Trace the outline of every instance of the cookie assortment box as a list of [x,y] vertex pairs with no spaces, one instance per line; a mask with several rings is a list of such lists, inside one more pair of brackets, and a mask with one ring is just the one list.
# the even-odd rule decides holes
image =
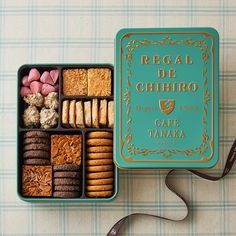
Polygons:
[[[29,201],[110,201],[116,196],[118,189],[118,171],[113,161],[113,138],[114,116],[114,93],[113,85],[114,81],[113,68],[110,64],[93,64],[59,65],[54,64],[50,65],[23,65],[18,71],[18,127],[17,131],[18,139],[17,176],[17,192],[21,199]],[[102,79],[103,83],[97,83]]]
[[112,66],[108,64],[40,65],[23,65],[18,72],[18,148],[17,167],[18,179],[17,190],[20,197],[28,201],[108,201],[114,199],[118,190],[118,167],[124,169],[141,168],[209,168],[214,166],[218,160],[218,63],[219,38],[217,31],[211,28],[161,28],[144,29],[122,29],[117,33],[115,43],[115,73]]

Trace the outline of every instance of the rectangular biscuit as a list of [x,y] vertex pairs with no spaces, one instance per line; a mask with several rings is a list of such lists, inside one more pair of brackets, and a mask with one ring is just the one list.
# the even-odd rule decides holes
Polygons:
[[87,95],[88,87],[88,83],[87,70],[85,69],[64,69],[63,72],[63,94],[66,96],[72,96]]
[[104,127],[106,127],[107,123],[107,101],[108,100],[104,99],[100,101],[99,116],[99,126]]
[[69,102],[68,100],[64,100],[62,104],[62,125],[66,127],[70,126],[69,125]]
[[88,96],[110,96],[111,94],[111,70],[107,68],[90,68],[92,69],[88,69]]
[[113,128],[114,126],[114,101],[109,101],[108,104],[108,126],[109,128]]
[[91,127],[91,101],[87,101],[85,102],[84,103],[84,112],[85,124],[87,127]]
[[54,134],[56,135],[51,135],[51,163],[52,165],[59,164],[63,165],[66,164],[72,164],[81,165],[81,160],[82,140],[82,136],[80,135],[70,135]]
[[79,128],[83,128],[85,127],[84,120],[83,104],[82,101],[78,101],[77,103],[76,101],[76,126]]
[[75,110],[75,105],[76,101],[75,100],[71,100],[73,101],[70,101],[69,114],[69,123],[71,127],[76,128],[75,115],[76,117]]
[[92,99],[92,127],[97,128],[99,128],[98,113],[98,99]]
[[33,197],[31,196],[37,197],[41,196],[48,197],[52,196],[52,166],[43,166],[27,165],[23,165],[22,168],[22,192],[23,196],[28,196]]

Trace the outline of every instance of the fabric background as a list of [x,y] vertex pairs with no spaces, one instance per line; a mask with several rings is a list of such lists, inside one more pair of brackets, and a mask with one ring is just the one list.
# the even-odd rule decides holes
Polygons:
[[[167,190],[163,182],[167,171],[120,171],[120,185],[118,197],[112,203],[90,203],[32,204],[21,201],[16,194],[16,72],[21,65],[27,63],[78,63],[91,62],[98,63],[103,62],[114,63],[114,40],[116,32],[122,27],[177,27],[208,26],[215,27],[220,35],[220,95],[219,108],[220,124],[219,131],[220,159],[219,164],[208,172],[214,174],[220,173],[231,145],[236,136],[236,66],[236,0],[124,0],[120,1],[102,0],[59,0],[0,0],[0,7],[0,235],[105,235],[113,224],[123,216],[136,211],[179,217],[185,214],[185,208],[179,199]],[[172,177],[173,183],[176,187],[190,203],[191,211],[188,219],[180,223],[174,223],[147,218],[139,218],[132,222],[123,231],[123,235],[232,235],[236,235],[236,166],[230,175],[222,181],[214,183],[202,180],[184,171],[179,171]]]

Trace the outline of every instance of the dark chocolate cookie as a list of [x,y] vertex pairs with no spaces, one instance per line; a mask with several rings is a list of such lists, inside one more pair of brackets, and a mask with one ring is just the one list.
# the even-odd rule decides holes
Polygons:
[[80,172],[70,171],[59,171],[61,172],[57,171],[59,172],[54,172],[54,178],[79,178],[80,176]]
[[49,152],[50,152],[50,147],[49,145],[41,144],[29,144],[24,146],[24,151],[39,150],[43,150]]
[[66,191],[64,192],[70,191],[68,192],[78,191],[76,192],[80,191],[80,186],[71,186],[57,185],[59,186],[54,186],[54,190],[57,191]]
[[75,198],[80,196],[80,193],[79,192],[75,192],[61,191],[56,191],[53,193],[53,197],[60,198]]
[[30,144],[44,144],[49,145],[50,143],[49,139],[45,138],[25,138],[24,143],[25,145]]
[[37,138],[35,137],[43,138],[47,138],[49,139],[50,137],[48,133],[41,131],[30,131],[28,132],[27,132],[24,134],[24,138]]
[[27,159],[32,158],[30,159],[36,158],[45,159],[50,158],[50,153],[42,150],[32,150],[30,151],[25,151],[23,155],[25,159],[26,157],[26,159],[29,158]]
[[33,158],[35,159],[26,159],[24,160],[24,164],[33,165],[50,165],[50,160],[46,159],[39,159]]
[[80,167],[79,165],[71,164],[65,164],[63,165],[53,165],[53,171],[80,171]]
[[80,181],[79,179],[67,178],[54,178],[53,181],[54,185],[60,185],[69,186],[80,185]]

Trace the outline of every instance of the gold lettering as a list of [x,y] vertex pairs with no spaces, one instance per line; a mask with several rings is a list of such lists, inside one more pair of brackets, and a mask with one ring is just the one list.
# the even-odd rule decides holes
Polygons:
[[182,92],[182,91],[186,92],[186,87],[187,87],[186,83],[179,83],[179,91]]
[[172,68],[172,69],[169,70],[169,78],[176,78],[176,73],[175,75],[176,71],[176,70]]
[[176,57],[175,64],[182,64],[182,60],[180,55],[179,55]]
[[172,63],[171,58],[169,55],[165,55],[163,58],[163,63],[168,65]]
[[186,55],[186,64],[193,64],[193,61],[191,60],[189,55]]
[[153,64],[160,64],[160,56],[158,55],[154,55],[153,58]]
[[189,91],[194,92],[198,90],[198,85],[196,83],[192,82],[190,84],[189,82],[188,89]]
[[162,86],[162,91],[165,92],[165,91],[170,92],[171,90],[171,83],[163,83]]
[[144,90],[145,89],[140,87],[144,85],[142,84],[144,83],[140,82],[136,84],[136,90],[140,92],[143,92]]
[[158,77],[161,78],[165,78],[167,74],[166,70],[162,68],[161,67],[158,71]]
[[152,93],[155,89],[154,83],[146,83],[146,90],[147,92],[152,91]]
[[149,56],[145,55],[142,55],[141,62],[141,64],[149,64]]

